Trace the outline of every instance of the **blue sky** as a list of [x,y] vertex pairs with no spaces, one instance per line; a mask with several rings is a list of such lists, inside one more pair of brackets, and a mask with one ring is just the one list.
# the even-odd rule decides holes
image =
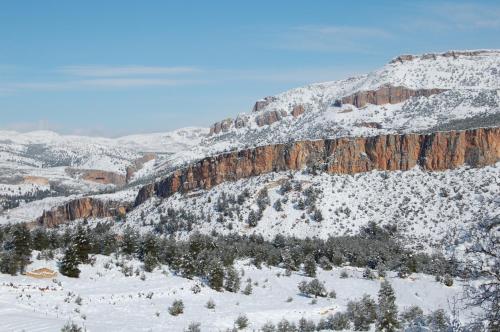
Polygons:
[[166,131],[185,126],[208,126],[215,121],[250,110],[256,99],[309,83],[344,78],[380,67],[392,58],[403,53],[420,53],[453,49],[500,48],[500,4],[496,1],[446,2],[424,1],[144,1],[4,1],[0,6],[0,128],[18,130],[52,129],[63,133],[111,136],[154,131]]

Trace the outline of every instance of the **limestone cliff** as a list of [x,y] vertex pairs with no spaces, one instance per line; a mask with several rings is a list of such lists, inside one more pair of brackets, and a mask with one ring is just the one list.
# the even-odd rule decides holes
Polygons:
[[341,101],[346,104],[351,104],[359,108],[366,106],[368,104],[380,105],[387,104],[393,104],[400,103],[413,97],[425,96],[426,97],[446,91],[443,89],[422,89],[414,90],[399,86],[396,87],[387,85],[381,87],[376,90],[360,91],[348,96],[342,98]]
[[500,128],[480,128],[462,131],[441,132],[425,134],[382,135],[371,137],[346,138],[295,142],[287,144],[268,145],[245,150],[231,152],[203,159],[184,168],[177,170],[162,180],[145,186],[139,192],[135,204],[138,205],[153,196],[167,197],[177,192],[185,192],[198,189],[207,189],[226,181],[231,181],[277,171],[298,170],[307,167],[314,167],[330,173],[350,174],[375,170],[408,170],[418,165],[424,169],[431,171],[451,169],[467,164],[473,167],[478,167],[493,164],[500,160]]
[[69,221],[85,218],[102,218],[119,216],[123,216],[130,209],[130,205],[121,202],[105,201],[90,197],[82,197],[68,202],[61,206],[56,207],[48,211],[44,211],[41,217],[38,218],[34,224],[47,227],[54,227]]

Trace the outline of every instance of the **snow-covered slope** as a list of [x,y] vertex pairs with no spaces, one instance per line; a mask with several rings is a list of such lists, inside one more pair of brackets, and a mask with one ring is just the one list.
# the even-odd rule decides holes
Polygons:
[[[349,136],[371,136],[380,134],[459,129],[500,125],[500,50],[483,50],[481,51],[458,51],[439,54],[426,54],[419,56],[400,56],[381,68],[368,74],[343,80],[314,84],[290,90],[259,101],[251,112],[238,114],[234,119],[227,119],[217,123],[212,128],[212,133],[201,141],[199,145],[171,156],[165,164],[159,164],[156,170],[159,174],[173,165],[178,165],[195,159],[229,150],[299,140],[331,138]],[[362,107],[339,102],[343,98],[365,91],[374,91],[387,86],[404,88],[416,91],[425,89],[437,91],[428,96],[412,97],[397,103],[377,104],[368,104]],[[292,115],[298,105],[304,111]]]
[[[382,172],[376,171],[354,175],[307,174],[302,172],[288,173],[275,173],[220,185],[208,191],[195,192],[188,195],[176,194],[164,200],[153,199],[135,209],[128,216],[129,223],[144,230],[158,225],[161,229],[171,226],[163,221],[168,209],[188,212],[189,218],[177,221],[180,225],[173,234],[182,238],[195,231],[209,234],[214,230],[220,233],[261,234],[267,239],[272,239],[278,234],[288,235],[301,238],[310,237],[326,238],[332,236],[356,234],[361,227],[374,220],[377,224],[396,224],[407,245],[423,248],[435,246],[440,247],[440,242],[448,232],[463,224],[472,223],[485,217],[490,217],[500,210],[498,195],[500,191],[500,162],[496,165],[477,169],[464,168],[439,172],[427,172],[416,169],[404,172]],[[258,211],[259,193],[267,188],[268,201],[255,227],[249,227],[247,222],[251,211]],[[290,189],[284,192],[283,187],[284,182],[290,183]],[[316,210],[320,212],[322,221],[315,219]],[[249,193],[241,198],[242,193]],[[280,207],[276,207],[278,200]]]
[[[135,181],[149,174],[148,170],[153,168],[153,164],[167,156],[190,148],[197,145],[204,136],[208,133],[208,129],[191,127],[180,129],[171,132],[137,135],[113,138],[62,135],[49,131],[41,131],[22,133],[11,131],[0,131],[0,203],[6,199],[42,198],[48,196],[96,192],[110,189],[110,185],[83,179],[81,173],[73,170],[94,170],[110,172],[124,178],[128,167],[135,166],[136,173],[131,180]],[[148,162],[144,170],[137,166],[136,160],[140,159],[147,152],[155,153],[155,159]]]
[[[249,327],[243,331],[256,331],[269,321],[276,324],[284,318],[296,323],[302,316],[312,320],[316,323],[331,314],[345,310],[348,301],[361,298],[366,293],[376,298],[380,284],[380,280],[367,280],[362,277],[362,269],[352,268],[335,268],[331,271],[319,271],[318,278],[324,282],[328,290],[335,290],[337,298],[319,298],[315,303],[298,292],[297,285],[300,281],[310,279],[296,272],[287,278],[284,269],[264,267],[260,270],[246,262],[238,262],[237,267],[244,275],[243,280],[250,278],[254,284],[252,294],[217,292],[204,285],[202,280],[181,278],[166,267],[144,274],[145,281],[139,275],[125,276],[118,265],[132,266],[132,270],[140,268],[141,263],[135,260],[122,262],[106,256],[98,256],[95,264],[82,266],[82,275],[77,279],[59,276],[53,281],[49,279],[35,279],[27,277],[0,275],[0,318],[5,331],[59,331],[66,322],[71,321],[92,331],[166,331],[184,331],[193,322],[201,322],[201,331],[224,331],[232,328],[237,317],[244,314],[249,318]],[[395,289],[399,309],[403,310],[417,304],[427,313],[439,309],[449,311],[447,300],[460,294],[460,284],[448,288],[427,275],[416,274],[410,279],[398,279],[393,272],[387,276]],[[174,300],[182,300],[185,306],[184,313],[178,316],[171,316],[167,310]],[[30,266],[29,270],[41,267],[47,267],[57,270],[56,261],[39,260]],[[215,304],[215,308],[209,309],[205,305],[211,299]],[[341,271],[348,273],[348,278],[340,278]],[[200,291],[194,294],[192,288],[201,286]]]

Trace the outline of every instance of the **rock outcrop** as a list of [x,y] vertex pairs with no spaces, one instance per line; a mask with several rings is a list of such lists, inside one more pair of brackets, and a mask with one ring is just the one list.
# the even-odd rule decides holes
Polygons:
[[465,165],[477,167],[493,164],[500,160],[500,128],[480,128],[462,131],[439,132],[427,134],[382,135],[371,137],[344,138],[310,141],[303,141],[258,147],[205,158],[184,168],[175,171],[162,180],[145,186],[140,190],[135,202],[136,206],[153,196],[167,197],[177,192],[186,192],[199,189],[208,189],[221,183],[278,171],[297,170],[307,167],[317,168],[330,173],[351,174],[376,170],[409,170],[417,165],[426,170],[433,171],[451,169]]
[[380,105],[387,104],[393,104],[400,103],[413,97],[425,96],[426,97],[446,91],[445,89],[421,89],[415,90],[406,88],[402,86],[393,87],[395,86],[386,85],[381,87],[376,90],[360,91],[348,96],[342,98],[341,101],[344,104],[351,104],[359,108],[366,106],[368,104]]
[[126,185],[126,176],[118,173],[108,171],[88,169],[83,169],[67,168],[66,171],[70,176],[75,177],[79,177],[84,180],[98,183],[103,184],[111,184],[115,185],[119,187]]
[[219,122],[214,123],[210,128],[209,135],[217,134],[221,132],[226,132],[230,129],[233,124],[233,120],[229,118]]
[[420,56],[408,54],[398,56],[389,62],[392,63],[402,63],[415,60],[419,58],[423,60],[431,59],[435,60],[438,56],[447,58],[451,57],[455,59],[461,56],[476,56],[487,53],[499,52],[495,50],[476,50],[472,51],[449,51],[442,53],[430,53],[424,54]]
[[146,153],[140,158],[134,160],[132,165],[127,167],[126,170],[126,183],[129,183],[135,173],[143,167],[145,163],[154,159],[156,159],[156,155],[153,153]]
[[125,215],[127,211],[131,208],[131,205],[123,202],[105,201],[90,197],[83,197],[68,202],[63,205],[54,208],[48,211],[44,211],[41,217],[38,218],[35,222],[36,225],[47,227],[53,227],[74,220],[86,218],[101,218],[121,216]]
[[286,112],[282,110],[280,111],[274,110],[272,111],[267,111],[257,116],[255,120],[257,125],[260,127],[266,125],[270,125],[275,122],[280,121],[282,118],[287,116]]
[[273,96],[269,96],[257,101],[254,105],[252,112],[259,112],[269,105],[271,103],[277,100],[277,98]]
[[294,106],[291,112],[291,115],[295,118],[299,116],[305,112],[305,110],[304,106],[299,104],[299,105]]

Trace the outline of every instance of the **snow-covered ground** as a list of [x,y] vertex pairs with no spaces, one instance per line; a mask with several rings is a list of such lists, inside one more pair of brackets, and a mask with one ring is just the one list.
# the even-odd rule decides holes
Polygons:
[[[242,289],[247,283],[246,279],[251,278],[253,287],[252,294],[218,292],[204,285],[202,281],[196,278],[192,280],[177,276],[165,267],[158,268],[151,273],[145,273],[145,280],[140,279],[140,274],[127,277],[121,272],[121,268],[115,265],[122,260],[105,256],[97,256],[94,266],[82,265],[80,278],[74,279],[59,275],[54,279],[36,279],[26,276],[10,276],[0,274],[0,318],[2,331],[57,331],[69,320],[86,327],[89,332],[106,331],[183,331],[191,322],[200,322],[202,331],[219,331],[234,327],[234,320],[243,313],[249,320],[247,331],[256,330],[269,321],[276,323],[283,318],[296,322],[302,317],[318,322],[322,318],[339,311],[345,311],[347,302],[361,298],[366,293],[376,299],[381,280],[363,280],[361,269],[346,267],[335,268],[330,271],[319,270],[317,278],[325,283],[327,291],[335,290],[337,298],[318,298],[316,304],[311,304],[311,299],[300,294],[296,285],[303,280],[312,280],[297,271],[287,278],[284,269],[264,267],[260,270],[244,261],[237,262],[236,269],[245,273],[241,278]],[[396,291],[398,310],[402,311],[412,305],[419,305],[426,313],[439,309],[450,310],[449,301],[461,294],[461,283],[457,280],[451,288],[435,281],[433,276],[414,274],[406,279],[400,279],[393,273],[388,273],[386,278]],[[169,314],[168,309],[174,300],[182,300],[185,306],[184,313],[175,317]],[[55,261],[35,260],[28,270],[45,267],[58,271]],[[139,262],[126,260],[124,264],[135,268],[140,266]],[[215,309],[206,309],[206,304],[211,298],[215,304]],[[201,290],[197,295],[191,289],[197,284]],[[347,271],[349,278],[340,278],[341,271]],[[75,302],[79,296],[82,300],[80,305]],[[466,313],[462,313],[462,319],[467,319]]]
[[[193,230],[208,234],[213,230],[223,233],[238,232],[242,234],[260,233],[270,240],[277,234],[289,235],[299,237],[317,237],[322,238],[355,233],[370,221],[374,221],[378,224],[395,224],[411,245],[436,245],[458,225],[471,223],[485,216],[492,215],[500,210],[500,162],[495,165],[476,169],[463,168],[438,172],[426,172],[416,168],[410,171],[384,172],[376,171],[354,175],[306,174],[302,172],[288,173],[275,173],[223,184],[206,191],[201,191],[184,195],[178,193],[164,200],[154,198],[135,209],[128,216],[129,224],[135,222],[138,227],[144,228],[141,215],[145,216],[145,224],[158,223],[168,208],[183,209],[197,216]],[[233,211],[232,216],[224,216],[222,223],[218,218],[223,214],[216,210],[217,202],[222,193],[235,197],[247,189],[251,196],[242,204],[233,203],[229,205]],[[251,210],[257,211],[256,201],[259,191],[267,187],[270,203],[264,211],[262,218],[254,228],[248,227],[246,221]],[[304,191],[311,186],[319,193],[314,206],[322,213],[323,221],[313,221],[312,213],[298,208],[298,202],[305,199]],[[283,181],[290,181],[293,189],[284,195],[280,190]],[[283,211],[276,211],[274,205],[277,200],[281,201]],[[293,190],[294,184],[301,184],[301,191]],[[178,232],[181,237],[188,233]]]

